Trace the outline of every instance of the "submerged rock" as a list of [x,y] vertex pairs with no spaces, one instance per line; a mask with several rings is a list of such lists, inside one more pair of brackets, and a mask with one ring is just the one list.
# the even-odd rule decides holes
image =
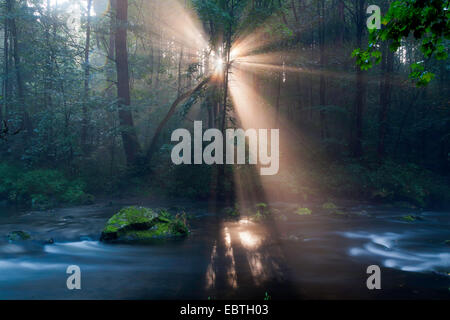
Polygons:
[[150,209],[142,207],[126,207],[109,219],[102,233],[100,240],[106,242],[140,242],[149,240],[183,236],[187,235],[189,232],[187,225],[185,216],[178,215],[174,217],[165,211],[156,212]]
[[20,241],[29,240],[31,239],[31,235],[28,233],[24,231],[14,231],[7,235],[8,240],[11,241]]

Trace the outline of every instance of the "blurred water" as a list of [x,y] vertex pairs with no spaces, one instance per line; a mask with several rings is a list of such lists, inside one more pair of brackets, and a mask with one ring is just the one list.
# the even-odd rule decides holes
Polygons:
[[[267,291],[274,299],[410,299],[421,298],[450,299],[450,247],[444,243],[450,238],[450,221],[448,213],[429,212],[421,213],[422,220],[416,223],[406,223],[398,218],[408,213],[370,208],[365,208],[365,214],[344,218],[326,214],[315,214],[303,217],[292,215],[289,204],[277,204],[279,212],[288,217],[281,220],[276,217],[268,223],[256,223],[244,218],[235,221],[225,220],[209,212],[206,205],[192,204],[186,210],[197,217],[191,221],[192,234],[186,239],[159,241],[146,245],[105,244],[97,241],[106,220],[124,204],[113,206],[102,205],[45,212],[0,214],[0,299],[205,299],[209,298],[262,299]],[[375,292],[366,289],[366,269],[371,263],[382,266],[382,290]],[[82,289],[71,291],[66,288],[66,270],[69,265],[79,265],[82,273]],[[4,236],[14,230],[26,230],[32,234],[34,241],[9,243]],[[55,244],[45,244],[48,238],[54,238]]]

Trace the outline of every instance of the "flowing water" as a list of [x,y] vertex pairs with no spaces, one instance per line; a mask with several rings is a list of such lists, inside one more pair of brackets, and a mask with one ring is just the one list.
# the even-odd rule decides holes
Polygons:
[[[124,205],[133,204],[170,208],[170,204],[158,203],[136,203],[106,204],[41,212],[19,212],[0,208],[0,299],[255,299],[262,300],[267,295],[275,299],[450,299],[450,246],[444,242],[450,239],[450,212],[423,212],[351,206],[345,209],[348,215],[321,213],[305,216],[294,215],[295,205],[287,203],[271,203],[277,214],[269,221],[258,223],[245,218],[230,220],[210,212],[207,205],[184,203],[180,204],[194,218],[189,221],[193,233],[185,239],[169,240],[143,245],[105,244],[98,241],[102,229],[108,218]],[[366,272],[369,265],[380,265],[382,290],[367,290],[366,281],[369,276]],[[75,264],[81,268],[81,290],[68,290],[66,268]],[[8,242],[6,234],[18,230],[28,231],[34,237],[31,241]],[[413,223],[400,219],[407,214],[419,215],[421,219]]]

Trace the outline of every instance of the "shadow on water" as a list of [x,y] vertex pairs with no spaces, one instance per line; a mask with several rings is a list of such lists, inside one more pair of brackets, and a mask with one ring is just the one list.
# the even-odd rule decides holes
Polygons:
[[[365,213],[346,218],[322,214],[301,217],[291,213],[293,205],[284,203],[271,205],[280,213],[269,221],[258,223],[244,217],[233,220],[222,218],[208,210],[207,205],[181,204],[185,211],[196,216],[190,221],[192,233],[187,239],[169,240],[147,245],[102,244],[98,239],[106,220],[121,207],[128,204],[122,203],[111,206],[100,205],[43,212],[0,214],[0,299],[256,299],[263,300],[266,293],[274,299],[420,299],[450,299],[450,264],[449,247],[445,243],[450,224],[448,213],[422,213],[423,220],[414,224],[404,222],[399,219],[404,213],[379,210],[375,208],[365,208]],[[369,291],[366,286],[366,269],[371,263],[382,266],[382,291]],[[82,273],[82,290],[69,291],[66,286],[68,265],[79,265]],[[4,236],[13,230],[27,230],[34,240],[9,243]],[[148,206],[171,208],[168,204],[141,203]],[[46,244],[49,238],[54,238],[55,244]],[[350,209],[360,212],[362,208]]]

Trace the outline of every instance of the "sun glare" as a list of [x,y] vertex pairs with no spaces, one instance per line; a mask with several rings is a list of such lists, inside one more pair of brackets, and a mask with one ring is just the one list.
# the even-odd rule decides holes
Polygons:
[[222,71],[224,67],[224,62],[223,58],[219,57],[216,59],[215,60],[215,71],[218,72]]

